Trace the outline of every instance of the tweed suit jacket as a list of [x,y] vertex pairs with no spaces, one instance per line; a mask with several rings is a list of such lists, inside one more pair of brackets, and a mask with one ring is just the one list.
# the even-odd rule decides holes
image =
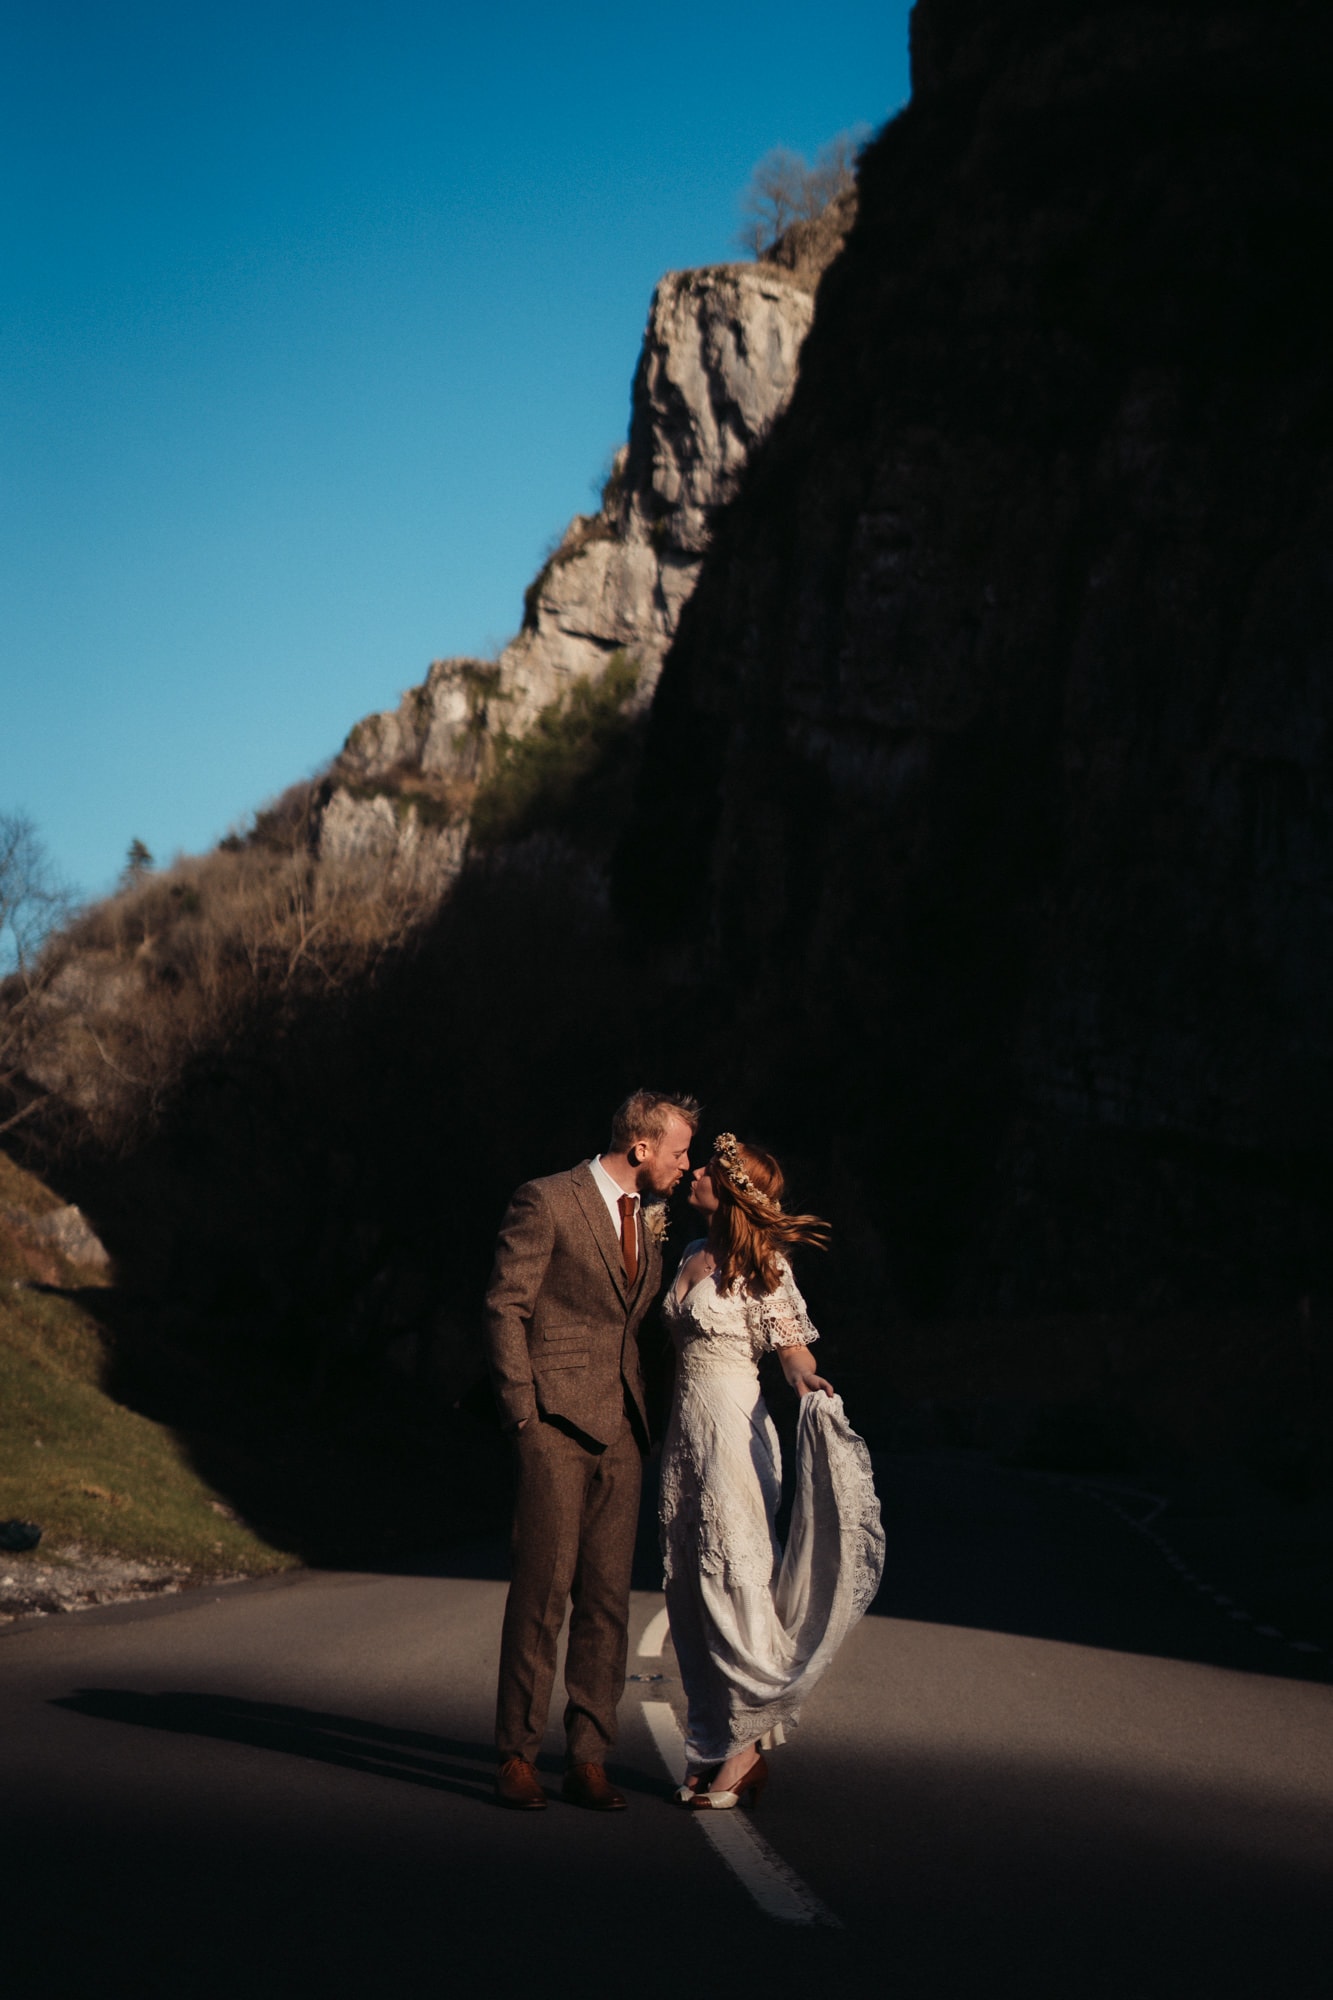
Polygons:
[[627,1287],[618,1235],[587,1163],[569,1171],[526,1183],[515,1192],[502,1224],[486,1300],[487,1352],[491,1377],[504,1425],[509,1429],[539,1413],[560,1418],[603,1446],[616,1438],[628,1397],[649,1435],[638,1337],[641,1323],[660,1286],[661,1253],[649,1230],[641,1230],[645,1251],[633,1289]]

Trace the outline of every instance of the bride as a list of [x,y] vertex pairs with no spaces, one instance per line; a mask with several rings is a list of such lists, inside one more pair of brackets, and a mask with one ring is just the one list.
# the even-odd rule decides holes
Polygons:
[[[707,1235],[687,1247],[663,1308],[677,1355],[675,1396],[662,1461],[661,1514],[669,1623],[688,1703],[686,1778],[675,1798],[692,1809],[723,1809],[758,1797],[769,1776],[762,1752],[780,1742],[847,1633],[874,1597],[883,1570],[884,1540],[866,1447],[847,1422],[831,1384],[817,1373],[810,1345],[818,1339],[782,1249],[825,1242],[828,1227],[815,1216],[784,1213],[782,1172],[773,1157],[724,1133],[714,1141],[713,1158],[693,1174],[689,1203],[707,1222]],[[799,1399],[795,1503],[785,1555],[774,1534],[781,1476],[778,1438],[759,1388],[757,1359],[773,1349]]]

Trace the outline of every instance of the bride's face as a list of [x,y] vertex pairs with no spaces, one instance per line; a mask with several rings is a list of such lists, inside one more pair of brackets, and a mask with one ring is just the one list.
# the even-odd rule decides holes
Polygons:
[[688,1199],[689,1205],[704,1215],[710,1215],[718,1209],[719,1201],[710,1173],[711,1161],[709,1166],[701,1166],[693,1171]]

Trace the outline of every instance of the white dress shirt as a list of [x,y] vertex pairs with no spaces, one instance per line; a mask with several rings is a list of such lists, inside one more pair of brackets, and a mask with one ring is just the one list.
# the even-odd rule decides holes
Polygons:
[[628,1193],[634,1207],[638,1261],[641,1266],[643,1259],[643,1240],[640,1216],[641,1203],[638,1193],[622,1189],[613,1179],[602,1165],[600,1157],[594,1156],[588,1163],[612,1221],[614,1232],[619,1242],[621,1235],[621,1215],[619,1205],[622,1196]]

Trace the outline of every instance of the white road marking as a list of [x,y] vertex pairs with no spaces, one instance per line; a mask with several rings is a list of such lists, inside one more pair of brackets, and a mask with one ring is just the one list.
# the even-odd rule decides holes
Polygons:
[[[730,1811],[692,1814],[693,1819],[763,1912],[777,1921],[792,1924],[843,1928],[842,1923],[756,1831],[742,1807]],[[684,1743],[670,1703],[644,1700],[643,1713],[668,1773],[675,1779],[684,1767]]]
[[666,1638],[669,1630],[668,1610],[664,1607],[652,1616],[644,1632],[638,1646],[638,1656],[656,1658],[662,1655]]

